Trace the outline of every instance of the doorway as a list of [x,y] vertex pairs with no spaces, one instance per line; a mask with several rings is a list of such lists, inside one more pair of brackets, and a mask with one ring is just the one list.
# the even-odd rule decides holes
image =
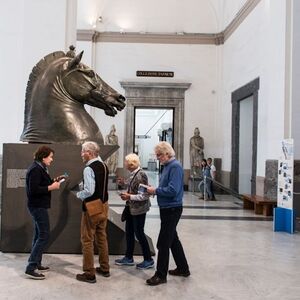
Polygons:
[[256,180],[257,158],[257,135],[258,101],[259,77],[244,86],[238,89],[232,93],[232,146],[231,169],[231,188],[239,194],[247,194],[256,195]]
[[239,120],[240,118],[239,135],[239,174],[238,183],[239,181],[238,192],[240,194],[251,194],[251,188],[252,166],[252,153],[253,149],[252,144],[253,126],[248,126],[253,123],[253,96],[251,96],[241,101],[240,102],[240,113]]
[[160,141],[168,141],[173,147],[173,136],[174,132],[173,129],[174,127],[173,122],[174,108],[145,108],[135,107],[134,120],[134,137],[135,135],[134,144],[134,152],[139,155],[140,160],[142,168],[149,171],[157,171],[159,167],[158,162],[155,155],[154,150],[155,145]]
[[177,133],[173,137],[173,147],[175,151],[177,159],[183,164],[184,140],[184,113],[185,91],[190,87],[191,83],[169,82],[121,82],[121,86],[125,89],[126,105],[126,111],[125,134],[126,138],[124,142],[124,156],[134,151],[135,138],[134,127],[135,129],[134,118],[135,108],[168,109],[173,108],[173,131]]

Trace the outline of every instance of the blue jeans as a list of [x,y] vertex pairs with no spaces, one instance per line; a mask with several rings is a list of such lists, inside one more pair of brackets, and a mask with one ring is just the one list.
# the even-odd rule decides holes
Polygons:
[[204,190],[204,180],[202,180],[199,184],[198,189],[199,187],[199,191],[203,194],[204,197],[205,192],[206,192],[208,196],[209,199],[212,199],[213,198],[212,185],[212,181],[210,179],[206,179],[206,191],[205,191]]
[[31,215],[33,220],[34,230],[34,234],[32,242],[32,247],[30,256],[28,260],[28,264],[25,271],[32,271],[36,269],[41,265],[42,258],[43,252],[49,240],[50,233],[50,229],[49,218],[47,209],[43,208],[29,207],[28,209]]
[[125,256],[128,258],[132,259],[133,257],[134,248],[135,240],[135,235],[139,242],[142,249],[144,260],[151,260],[151,254],[148,242],[146,236],[144,232],[144,228],[146,216],[146,213],[139,215],[130,215],[128,219],[126,221],[126,237],[127,247]]

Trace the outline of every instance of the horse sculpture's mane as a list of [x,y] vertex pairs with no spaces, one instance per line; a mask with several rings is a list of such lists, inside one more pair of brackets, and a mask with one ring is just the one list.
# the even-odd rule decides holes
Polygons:
[[32,70],[31,74],[29,75],[29,79],[27,84],[25,100],[25,115],[28,116],[30,111],[31,99],[32,95],[32,91],[36,82],[39,78],[45,71],[45,70],[49,65],[50,64],[58,59],[66,56],[64,52],[60,51],[56,51],[47,55],[43,58],[36,64]]
[[108,85],[91,69],[80,62],[84,51],[76,56],[74,49],[71,45],[70,50],[66,54],[62,51],[58,51],[48,54],[37,63],[30,74],[26,90],[24,117],[24,128],[20,139],[25,142],[36,143],[51,143],[80,144],[87,140],[93,140],[103,145],[103,137],[97,125],[85,109],[84,105],[90,105],[104,110],[105,114],[111,116],[115,116],[118,110],[122,110],[125,106],[125,98]]

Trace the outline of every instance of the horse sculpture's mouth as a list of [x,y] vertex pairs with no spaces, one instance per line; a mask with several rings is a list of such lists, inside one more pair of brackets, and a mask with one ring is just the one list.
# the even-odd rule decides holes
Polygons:
[[106,115],[113,116],[117,115],[117,111],[122,111],[125,107],[126,106],[125,101],[126,100],[124,96],[119,94],[111,94],[104,96],[100,92],[99,90],[92,90],[91,93],[92,98],[96,100],[94,104],[90,104],[96,107],[99,107],[103,109]]

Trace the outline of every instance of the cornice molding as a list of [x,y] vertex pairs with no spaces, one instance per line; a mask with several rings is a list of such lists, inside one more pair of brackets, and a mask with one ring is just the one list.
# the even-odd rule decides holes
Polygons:
[[248,0],[240,10],[235,17],[225,29],[223,32],[224,42],[226,41],[239,26],[254,9],[258,4],[261,0]]
[[136,81],[120,81],[120,85],[125,89],[132,88],[151,88],[156,87],[154,88],[169,89],[177,89],[188,90],[191,85],[191,83],[177,82],[154,82]]
[[[89,30],[77,30],[77,41],[92,41],[93,39],[97,42],[126,43],[142,43],[175,44],[216,44],[216,40],[220,38],[218,34],[185,33],[172,34],[150,33],[126,32],[125,33],[113,32],[100,32]],[[95,34],[97,36],[95,39]]]
[[101,32],[90,30],[77,30],[77,40],[80,41],[105,42],[128,43],[148,43],[155,44],[153,43],[164,44],[195,44],[218,45],[224,44],[224,43],[232,34],[253,10],[261,0],[248,0],[227,27],[222,32],[218,33],[173,33],[175,34],[167,33],[129,32],[119,33],[121,32]]

